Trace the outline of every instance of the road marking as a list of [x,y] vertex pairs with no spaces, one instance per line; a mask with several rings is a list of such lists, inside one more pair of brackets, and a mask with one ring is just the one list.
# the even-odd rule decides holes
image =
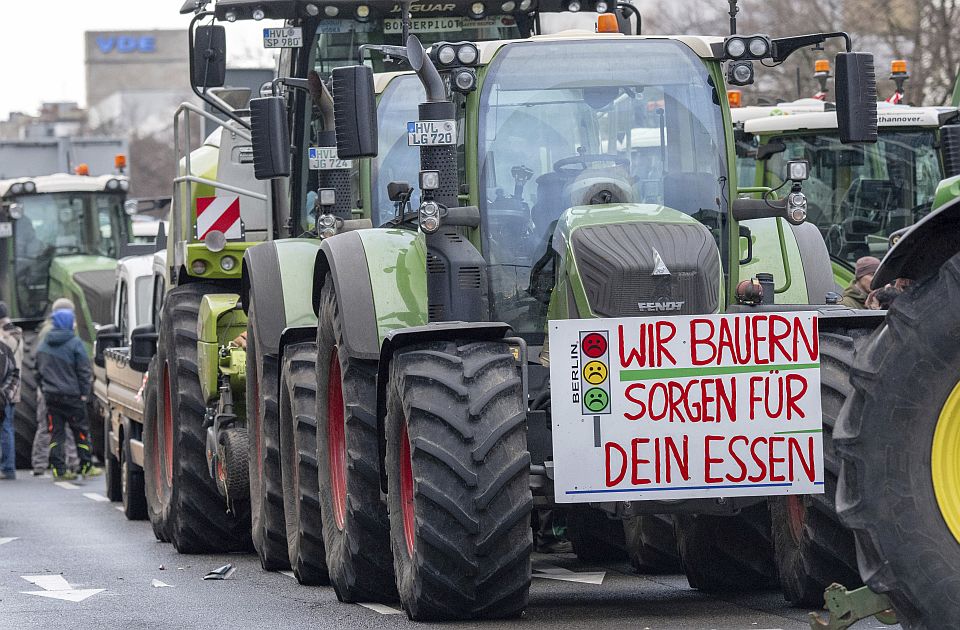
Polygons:
[[121,505],[117,505],[119,506],[115,506],[115,509],[122,512],[124,511],[124,507]]
[[110,499],[100,494],[92,492],[84,493],[83,492],[83,496],[94,501],[99,502],[110,502]]
[[532,569],[533,572],[532,577],[537,578],[588,584],[601,585],[605,577],[605,571],[593,572],[576,572],[544,562],[534,562]]
[[26,576],[21,576],[21,578],[44,589],[40,591],[22,591],[21,594],[26,594],[75,602],[80,602],[107,589],[73,589],[62,575],[48,575]]
[[174,588],[173,586],[165,583],[157,579],[153,579],[151,583],[151,585],[155,588]]
[[18,539],[18,537],[0,537],[0,545],[2,545],[13,541]]
[[293,571],[289,570],[283,570],[278,572],[291,578],[297,579]]
[[403,611],[378,603],[357,603],[361,606],[383,615],[403,614]]
[[58,482],[54,482],[54,485],[64,489],[71,490],[78,489],[81,487],[70,482],[64,481],[60,481]]

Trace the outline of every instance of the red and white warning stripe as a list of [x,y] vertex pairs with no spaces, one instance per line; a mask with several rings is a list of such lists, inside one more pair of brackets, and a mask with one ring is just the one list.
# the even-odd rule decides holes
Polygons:
[[216,196],[212,197],[198,197],[196,202],[197,206],[197,238],[202,241],[211,231],[219,231],[224,233],[227,240],[242,238],[240,207],[240,200],[238,196]]

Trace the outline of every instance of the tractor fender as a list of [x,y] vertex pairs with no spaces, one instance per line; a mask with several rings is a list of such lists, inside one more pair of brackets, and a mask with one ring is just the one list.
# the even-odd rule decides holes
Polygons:
[[426,248],[423,235],[409,230],[367,229],[342,233],[323,241],[316,256],[313,271],[313,313],[316,321],[323,285],[329,271],[333,280],[343,324],[344,350],[354,358],[371,361],[379,360],[382,342],[390,331],[418,326],[427,322]]
[[827,292],[836,292],[838,288],[834,279],[833,267],[830,260],[830,256],[820,230],[813,223],[804,223],[800,225],[790,225],[793,234],[799,251],[807,292],[807,300],[809,304],[825,304]]
[[879,288],[900,278],[904,278],[920,281],[936,273],[938,269],[960,250],[960,197],[956,197],[919,221],[895,243],[885,256],[873,280],[872,287]]
[[282,343],[283,332],[288,328],[309,327],[315,329],[317,321],[316,314],[311,304],[313,273],[312,267],[320,245],[318,241],[309,239],[285,239],[262,243],[247,249],[243,257],[240,298],[244,311],[248,313],[252,304],[260,304],[260,314],[255,321],[259,352],[266,355],[279,356]]
[[411,345],[435,341],[471,340],[476,341],[490,341],[504,339],[510,335],[512,329],[508,324],[501,322],[437,322],[421,326],[392,330],[385,335],[379,354],[378,372],[376,381],[377,395],[376,413],[378,438],[379,468],[381,475],[381,489],[387,492],[387,483],[385,472],[386,441],[385,434],[386,399],[391,359],[398,350]]

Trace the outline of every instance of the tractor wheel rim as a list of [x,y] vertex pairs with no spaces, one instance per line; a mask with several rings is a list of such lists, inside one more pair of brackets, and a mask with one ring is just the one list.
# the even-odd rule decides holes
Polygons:
[[169,371],[169,365],[167,362],[164,367],[163,383],[164,393],[163,436],[164,458],[163,467],[165,472],[166,482],[167,486],[171,486],[173,481],[173,425],[172,400]]
[[414,486],[412,471],[412,462],[406,421],[404,421],[400,438],[399,475],[400,491],[404,536],[408,555],[412,558],[414,553],[415,537]]
[[335,348],[331,354],[328,381],[328,399],[327,410],[329,462],[334,520],[338,529],[343,532],[346,515],[346,449],[344,409],[341,373],[338,353]]
[[957,542],[960,543],[960,383],[957,383],[941,410],[933,438],[931,453],[931,469],[934,492],[942,516]]
[[786,496],[787,506],[787,512],[789,531],[792,538],[795,543],[799,543],[802,538],[803,530],[806,520],[806,508],[801,496],[794,495]]

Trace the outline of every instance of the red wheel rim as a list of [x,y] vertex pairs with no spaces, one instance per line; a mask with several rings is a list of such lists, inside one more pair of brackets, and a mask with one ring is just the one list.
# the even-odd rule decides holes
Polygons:
[[172,485],[173,479],[173,431],[172,400],[169,373],[169,365],[165,363],[163,379],[164,397],[163,432],[164,454],[164,468],[167,486]]
[[331,354],[329,371],[327,412],[329,463],[334,519],[338,528],[341,532],[344,528],[346,513],[346,450],[344,420],[344,410],[341,373],[337,352],[335,348]]
[[414,499],[414,487],[411,456],[406,422],[404,422],[400,439],[400,469],[399,473],[400,489],[404,534],[408,554],[411,558],[414,552],[415,538]]
[[806,516],[806,509],[802,496],[792,495],[787,497],[787,510],[788,522],[790,533],[794,541],[799,543],[802,537]]

